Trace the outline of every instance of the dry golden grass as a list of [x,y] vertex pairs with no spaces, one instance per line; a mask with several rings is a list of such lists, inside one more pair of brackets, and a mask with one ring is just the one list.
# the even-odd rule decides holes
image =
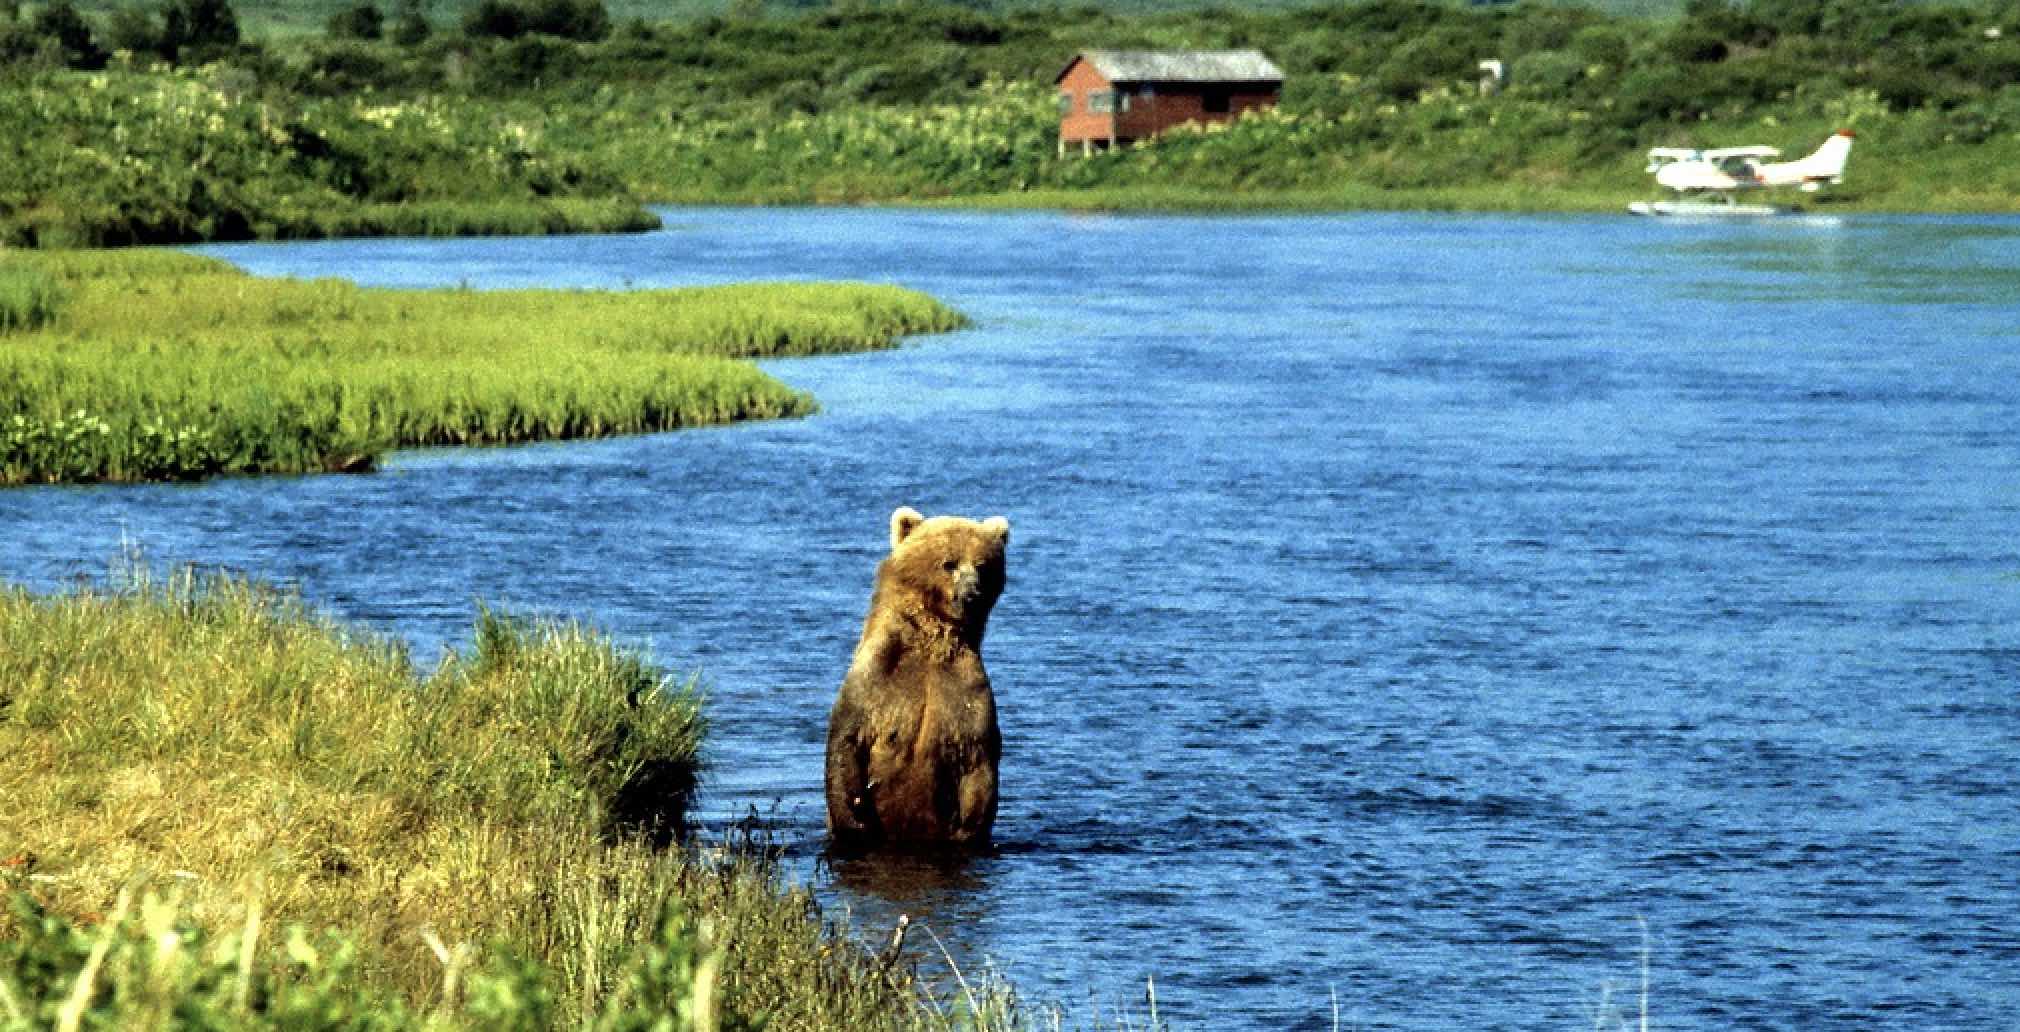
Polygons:
[[481,610],[472,648],[420,672],[397,644],[340,627],[274,590],[229,579],[133,574],[128,588],[47,596],[0,588],[0,594],[0,891],[18,893],[14,913],[0,917],[0,1029],[87,1015],[101,1027],[168,1027],[164,1014],[199,1014],[225,1028],[644,1028],[669,1015],[677,1028],[870,1029],[1012,1028],[1018,1021],[1009,991],[997,985],[940,1005],[923,999],[904,965],[880,966],[822,914],[806,891],[787,887],[763,845],[695,852],[658,836],[690,801],[703,725],[695,686],[671,681],[640,657],[577,625],[532,625]]

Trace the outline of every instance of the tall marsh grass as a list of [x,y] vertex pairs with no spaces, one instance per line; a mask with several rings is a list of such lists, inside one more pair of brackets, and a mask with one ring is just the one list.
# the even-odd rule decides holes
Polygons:
[[340,281],[259,280],[212,260],[172,252],[16,252],[0,261],[0,274],[49,282],[69,298],[62,319],[0,336],[0,484],[191,479],[217,475],[359,470],[395,447],[505,443],[643,432],[807,414],[814,400],[764,374],[745,359],[890,347],[904,334],[949,330],[962,324],[960,315],[913,291],[863,284],[770,284],[637,292],[413,290],[369,289]]
[[[199,923],[222,919],[250,891],[274,918],[315,927],[341,924],[382,951],[368,973],[394,981],[421,968],[428,948],[406,931],[427,927],[455,942],[507,938],[579,947],[543,910],[510,903],[564,894],[566,882],[622,828],[620,805],[639,778],[697,769],[702,722],[694,686],[667,681],[639,658],[576,626],[523,627],[486,613],[471,655],[451,655],[432,671],[416,672],[401,647],[332,625],[285,596],[249,583],[182,576],[112,592],[36,598],[14,590],[0,594],[0,748],[11,759],[0,771],[0,839],[52,880],[42,884],[44,902],[75,914],[98,911],[135,872],[192,871],[190,913]],[[687,799],[661,799],[665,813],[677,816]]]
[[[784,886],[768,850],[732,851],[717,859],[652,841],[650,820],[677,816],[692,792],[703,723],[696,689],[579,625],[530,623],[481,611],[471,647],[421,671],[399,645],[329,622],[286,595],[241,580],[140,574],[119,588],[50,596],[0,591],[0,893],[15,896],[0,922],[0,1027],[435,1028],[716,1028],[877,1029],[984,1027],[967,1006],[924,1006],[904,968],[878,964],[834,931],[805,891]],[[997,1015],[1011,1011],[1000,990],[977,1001]]]
[[65,296],[52,277],[37,270],[0,265],[0,333],[36,328],[53,321],[64,302]]

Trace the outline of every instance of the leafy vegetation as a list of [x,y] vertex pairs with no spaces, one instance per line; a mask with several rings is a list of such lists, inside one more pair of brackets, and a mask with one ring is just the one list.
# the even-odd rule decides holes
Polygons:
[[[223,0],[176,0],[154,15],[135,9],[100,17],[52,0],[0,25],[0,239],[54,245],[407,232],[529,231],[650,225],[635,202],[895,200],[1063,193],[1104,202],[1185,195],[1337,206],[1426,203],[1521,207],[1610,206],[1646,186],[1639,159],[1646,146],[1759,142],[1806,150],[1837,127],[1862,133],[1848,189],[1829,196],[1850,206],[2013,208],[2020,182],[2020,2],[1876,4],[1853,0],[1695,0],[1659,20],[1549,4],[1471,6],[1376,0],[1331,6],[1180,9],[1130,15],[1107,9],[844,3],[790,13],[754,5],[669,22],[621,18],[594,0],[482,0],[450,18],[415,4],[322,7],[323,33],[232,42]],[[1092,161],[1056,154],[1050,80],[1073,52],[1088,47],[1263,47],[1289,76],[1280,112],[1221,135],[1176,136]],[[1476,65],[1488,57],[1505,63],[1508,88],[1483,98]]]
[[763,846],[717,859],[650,841],[657,822],[676,821],[692,792],[702,720],[695,685],[671,681],[639,655],[577,625],[530,623],[484,611],[470,648],[418,673],[400,646],[326,621],[291,598],[243,581],[134,573],[120,589],[40,597],[0,588],[0,798],[0,891],[13,899],[0,918],[0,1028],[449,1029],[983,1028],[1010,1008],[1001,994],[946,1008],[922,1004],[905,964],[881,964],[829,931],[806,893],[783,886]]
[[144,251],[17,252],[0,259],[0,311],[16,328],[0,334],[0,484],[181,479],[223,475],[367,469],[388,448],[589,437],[805,414],[814,403],[756,369],[745,359],[888,347],[901,335],[954,328],[959,315],[911,291],[867,284],[764,284],[700,289],[616,292],[365,289],[342,281],[261,280],[200,256]]
[[167,72],[41,73],[0,87],[0,242],[51,245],[96,245],[203,240],[454,231],[624,230],[653,227],[657,220],[620,195],[615,181],[546,146],[537,131],[508,119],[461,116],[447,98],[400,102],[322,100],[298,95],[274,99],[253,93],[245,69],[215,65]]

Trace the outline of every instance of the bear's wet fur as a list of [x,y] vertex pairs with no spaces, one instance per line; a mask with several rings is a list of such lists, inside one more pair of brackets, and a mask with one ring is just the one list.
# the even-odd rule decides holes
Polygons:
[[826,755],[825,792],[829,833],[836,848],[978,848],[989,842],[997,809],[1001,741],[992,689],[982,661],[981,648],[988,617],[1004,586],[1008,522],[1002,516],[983,521],[952,517],[926,518],[911,508],[899,508],[890,519],[891,552],[877,567],[874,590],[862,634],[831,713]]

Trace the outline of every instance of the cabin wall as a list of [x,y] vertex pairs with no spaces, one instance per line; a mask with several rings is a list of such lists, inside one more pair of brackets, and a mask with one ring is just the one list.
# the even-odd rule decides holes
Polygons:
[[1060,135],[1062,145],[1087,141],[1112,141],[1116,134],[1116,114],[1091,110],[1090,97],[1095,94],[1110,91],[1114,86],[1089,63],[1083,59],[1076,60],[1060,78],[1057,85],[1062,97]]
[[[1141,86],[1124,91],[1127,100],[1117,106],[1127,109],[1117,113],[1115,131],[1118,138],[1126,140],[1146,138],[1188,122],[1207,124],[1230,122],[1246,111],[1274,108],[1278,99],[1278,92],[1249,85],[1214,86],[1188,83]],[[1222,102],[1209,105],[1209,96]],[[1207,110],[1212,105],[1226,110]]]

